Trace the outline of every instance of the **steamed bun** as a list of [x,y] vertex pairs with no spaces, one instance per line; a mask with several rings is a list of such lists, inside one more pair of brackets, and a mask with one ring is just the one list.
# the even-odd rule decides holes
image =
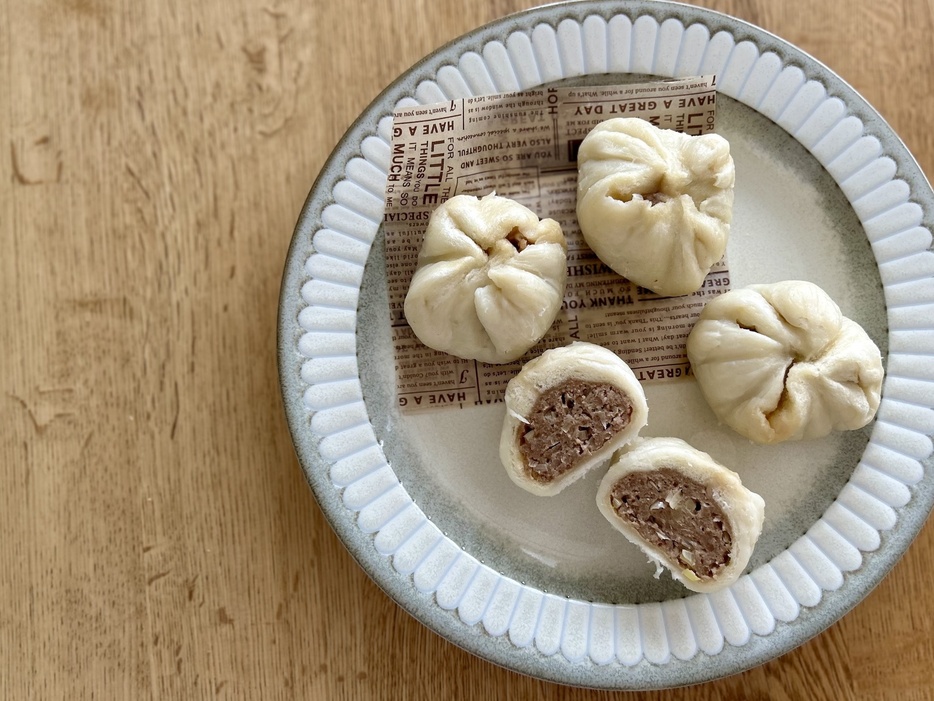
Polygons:
[[635,440],[617,453],[598,490],[597,505],[604,517],[631,542],[641,548],[652,562],[669,570],[673,578],[692,591],[709,592],[720,590],[736,581],[746,568],[762,530],[765,503],[762,497],[743,486],[739,475],[681,439],[657,437]]
[[732,215],[735,170],[728,141],[715,134],[693,136],[657,127],[639,118],[614,118],[597,125],[582,142],[578,154],[578,221],[587,244],[604,263],[629,280],[664,296],[687,295],[699,289],[711,267],[721,259],[726,249]]
[[836,303],[817,284],[801,281],[788,281],[771,284],[759,284],[728,292],[707,303],[687,340],[687,354],[702,393],[717,417],[742,435],[763,444],[822,437],[834,430],[850,430],[862,427],[873,418],[880,402],[883,368],[880,351],[860,325],[844,316]]
[[500,437],[500,458],[513,482],[530,493],[540,496],[554,496],[610,457],[615,450],[635,438],[648,421],[648,407],[643,388],[628,364],[611,350],[588,342],[574,342],[567,346],[550,349],[526,363],[508,383],[505,394],[506,413]]
[[466,195],[453,196],[432,213],[419,255],[418,264],[404,302],[405,316],[415,335],[427,346],[466,359],[473,359],[489,363],[505,363],[518,359],[542,338],[552,325],[562,303],[566,281],[566,241],[559,224],[552,219],[541,219],[520,203],[491,193],[482,198]]

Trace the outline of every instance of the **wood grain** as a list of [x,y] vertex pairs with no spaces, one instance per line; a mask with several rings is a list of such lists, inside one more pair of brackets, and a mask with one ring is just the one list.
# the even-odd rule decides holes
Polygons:
[[[295,460],[279,397],[275,352],[277,297],[284,258],[298,212],[315,177],[343,132],[381,89],[422,56],[472,28],[534,3],[518,0],[423,0],[345,4],[320,0],[113,2],[102,0],[0,0],[0,483],[0,686],[3,698],[524,699],[594,699],[620,696],[540,682],[490,665],[446,642],[405,614],[377,588],[347,554],[315,504]],[[776,661],[717,682],[665,692],[628,695],[648,699],[934,699],[934,532],[929,524],[890,575],[863,603],[824,633]],[[934,3],[924,2],[709,0],[701,4],[746,19],[800,46],[839,73],[871,102],[904,140],[927,173],[934,173]]]

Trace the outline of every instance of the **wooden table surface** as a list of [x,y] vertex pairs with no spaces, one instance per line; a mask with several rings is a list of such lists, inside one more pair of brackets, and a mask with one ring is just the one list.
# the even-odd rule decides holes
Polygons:
[[[526,0],[426,0],[362,2],[211,0],[142,3],[99,0],[1,0],[0,5],[0,562],[0,697],[7,699],[454,699],[597,699],[617,696],[542,682],[491,665],[445,641],[400,610],[358,567],[331,530],[303,479],[290,441],[279,394],[275,351],[277,300],[284,258],[302,202],[330,151],[353,120],[390,81],[429,51],[479,25],[534,4]],[[822,634],[778,660],[718,682],[641,697],[653,699],[934,699],[934,529],[930,522],[887,578],[857,608]],[[929,0],[792,0],[709,0],[703,4],[755,23],[804,49],[836,71],[880,110],[929,174],[934,173],[934,4]]]

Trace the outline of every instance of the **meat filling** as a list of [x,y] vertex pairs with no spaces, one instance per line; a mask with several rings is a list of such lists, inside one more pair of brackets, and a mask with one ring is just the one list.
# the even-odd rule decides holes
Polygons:
[[519,448],[525,462],[528,475],[539,482],[548,483],[572,469],[582,460],[594,454],[630,423],[633,407],[629,396],[609,383],[588,382],[579,380],[568,380],[546,391],[540,395],[521,430]]
[[714,499],[710,488],[681,474],[673,468],[663,467],[657,470],[635,472],[625,476],[616,483],[610,493],[611,504],[618,515],[631,524],[643,539],[663,552],[674,566],[691,571],[701,580],[713,579],[719,570],[729,564],[732,545],[731,527],[722,509]]

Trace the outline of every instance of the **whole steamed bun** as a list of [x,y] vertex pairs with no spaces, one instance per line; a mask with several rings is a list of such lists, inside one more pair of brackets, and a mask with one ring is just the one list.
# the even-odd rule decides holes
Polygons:
[[844,316],[836,303],[818,285],[803,281],[787,281],[732,290],[707,303],[687,340],[687,354],[699,387],[717,418],[754,442],[766,444],[822,437],[835,430],[853,430],[870,423],[879,405],[884,372],[879,349],[859,324]]
[[566,241],[559,224],[551,219],[541,219],[520,203],[491,193],[481,198],[469,195],[459,195],[449,199],[431,214],[419,256],[418,264],[404,302],[405,316],[415,335],[427,346],[462,358],[497,364],[517,360],[542,338],[552,325],[562,304],[566,280]]
[[721,259],[726,249],[732,217],[735,172],[728,141],[715,134],[693,136],[657,127],[639,118],[614,118],[597,125],[584,139],[578,151],[578,193],[577,216],[585,241],[599,258],[620,275],[663,296],[687,295],[699,289],[713,265]]

